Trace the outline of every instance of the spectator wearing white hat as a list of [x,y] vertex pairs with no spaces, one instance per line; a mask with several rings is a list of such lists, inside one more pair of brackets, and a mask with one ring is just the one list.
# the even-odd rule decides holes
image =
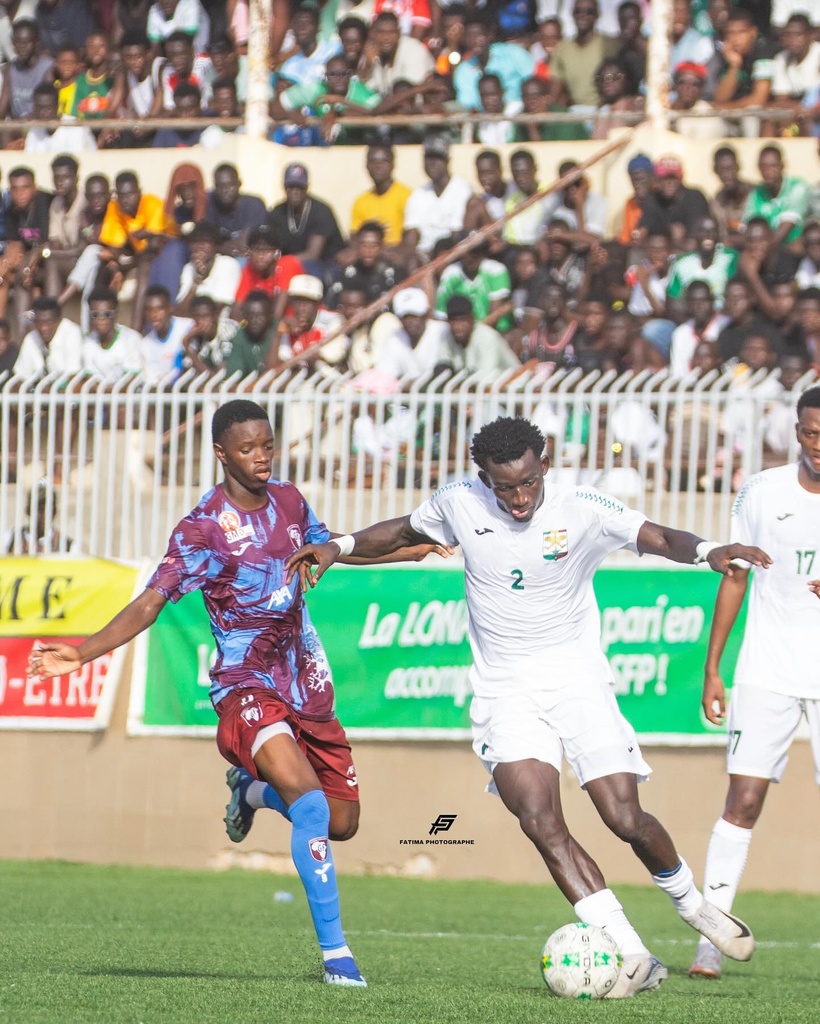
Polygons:
[[345,324],[342,316],[328,310],[322,306],[324,288],[321,280],[311,275],[299,274],[292,278],[288,287],[289,306],[285,316],[277,326],[278,344],[277,354],[280,363],[294,357],[305,357],[305,361],[325,375],[332,374],[344,367],[351,339],[341,334],[321,349],[321,357],[307,354],[309,350],[321,345]]
[[439,366],[446,365],[452,366],[461,365],[463,359],[449,335],[447,325],[442,321],[428,319],[431,304],[425,292],[417,288],[406,288],[397,293],[393,300],[393,311],[401,323],[401,328],[385,339],[375,368],[378,374],[394,380],[415,379],[431,373]]

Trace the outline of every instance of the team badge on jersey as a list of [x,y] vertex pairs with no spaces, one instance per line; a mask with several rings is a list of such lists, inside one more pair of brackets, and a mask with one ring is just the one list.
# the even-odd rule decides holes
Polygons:
[[568,538],[566,529],[554,530],[543,532],[543,549],[542,553],[545,560],[558,560],[568,556]]
[[297,550],[302,547],[303,543],[302,534],[299,526],[292,524],[288,526],[287,531],[288,535],[292,542],[295,550]]

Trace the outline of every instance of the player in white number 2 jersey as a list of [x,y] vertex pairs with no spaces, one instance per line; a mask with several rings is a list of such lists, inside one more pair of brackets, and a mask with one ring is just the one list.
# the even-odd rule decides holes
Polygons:
[[[738,495],[732,511],[732,539],[743,544],[760,544],[773,558],[772,568],[753,577],[746,625],[729,707],[727,765],[730,781],[724,812],[712,831],[703,885],[716,905],[730,911],[744,869],[753,828],[758,820],[770,782],[779,782],[788,760],[787,753],[803,715],[807,717],[815,763],[815,779],[820,784],[820,668],[815,647],[820,631],[820,507],[820,386],[806,391],[798,400],[796,434],[801,449],[800,462],[762,472],[750,478]],[[725,716],[725,689],[719,673],[720,660],[747,590],[749,566],[743,566],[720,582],[708,650],[702,704],[707,719],[719,725]],[[709,978],[720,977],[721,954],[711,943],[701,940],[689,974]]]
[[656,525],[610,496],[586,487],[564,491],[544,485],[549,463],[544,454],[545,438],[534,424],[522,419],[501,418],[483,427],[473,438],[472,455],[480,470],[478,479],[445,485],[411,514],[323,544],[303,546],[286,564],[288,579],[298,570],[304,586],[312,586],[341,553],[381,554],[422,538],[449,545],[460,544],[464,553],[470,640],[473,654],[471,715],[475,750],[493,778],[489,788],[498,794],[534,844],[580,920],[605,928],[619,942],[625,966],[609,997],[619,997],[657,988],[668,971],[645,947],[596,864],[569,833],[561,809],[559,781],[563,756],[567,759],[606,825],[633,849],[686,922],[713,941],[726,954],[742,961],[751,958],[755,943],[747,926],[705,901],[664,827],[639,805],[637,781],[650,775],[632,729],[620,712],[612,692],[612,674],[600,646],[599,614],[592,586],[593,574],[609,552],[625,548],[686,563],[707,561],[716,572],[730,572],[734,557],[765,567],[769,557],[757,548],[709,543],[694,535]]

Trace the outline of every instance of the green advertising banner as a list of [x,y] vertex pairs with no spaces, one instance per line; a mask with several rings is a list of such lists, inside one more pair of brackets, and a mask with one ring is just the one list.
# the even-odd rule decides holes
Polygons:
[[[307,600],[333,669],[339,716],[351,738],[406,739],[460,739],[469,737],[470,658],[462,567],[334,567]],[[718,577],[705,569],[606,568],[596,574],[595,589],[601,609],[602,644],[612,666],[619,705],[644,742],[692,745],[721,742],[724,731],[707,724],[700,710],[702,674]],[[129,715],[129,733],[214,734],[216,719],[208,697],[208,671],[215,650],[201,596],[195,593],[165,608],[154,626],[137,640]],[[730,680],[743,628],[743,613],[728,643],[723,668]]]

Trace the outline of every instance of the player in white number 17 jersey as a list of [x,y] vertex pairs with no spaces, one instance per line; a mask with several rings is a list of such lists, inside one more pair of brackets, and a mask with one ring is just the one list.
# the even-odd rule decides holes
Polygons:
[[[820,387],[807,390],[798,400],[796,432],[801,449],[800,462],[762,472],[750,478],[738,495],[732,511],[732,539],[740,543],[760,545],[772,555],[773,565],[764,573],[753,574],[747,620],[729,707],[727,765],[730,781],[723,815],[715,824],[708,850],[704,884],[715,905],[730,911],[744,869],[753,828],[759,817],[770,782],[780,781],[788,759],[788,750],[803,716],[807,718],[814,757],[816,782],[820,783],[820,668],[815,645],[820,632],[820,467]],[[720,659],[746,593],[750,566],[742,565],[719,586],[709,644],[702,701],[706,718],[718,725],[725,716],[725,689],[719,673]],[[720,976],[721,952],[702,939],[689,974],[714,979]]]
[[710,938],[725,954],[744,961],[751,957],[755,942],[744,924],[705,901],[664,827],[639,805],[637,782],[650,774],[631,726],[620,713],[612,691],[612,675],[600,647],[599,614],[592,587],[593,574],[609,552],[624,547],[686,563],[707,561],[716,572],[731,572],[732,559],[743,558],[758,566],[768,566],[768,556],[758,548],[707,543],[696,536],[658,525],[594,488],[563,491],[544,485],[550,461],[544,456],[545,438],[534,424],[522,419],[501,418],[483,427],[473,438],[472,455],[480,470],[478,479],[444,486],[411,514],[325,544],[306,545],[286,562],[287,580],[298,570],[304,586],[313,585],[341,553],[382,554],[425,537],[446,545],[460,544],[464,553],[474,696],[471,707],[474,748],[493,778],[491,785],[539,851],[556,882],[582,921],[607,929],[617,941],[624,956],[624,968],[609,997],[619,997],[658,987],[668,971],[646,948],[593,860],[571,835],[562,815],[559,786],[562,759],[566,757],[606,825],[633,849],[687,923]]

